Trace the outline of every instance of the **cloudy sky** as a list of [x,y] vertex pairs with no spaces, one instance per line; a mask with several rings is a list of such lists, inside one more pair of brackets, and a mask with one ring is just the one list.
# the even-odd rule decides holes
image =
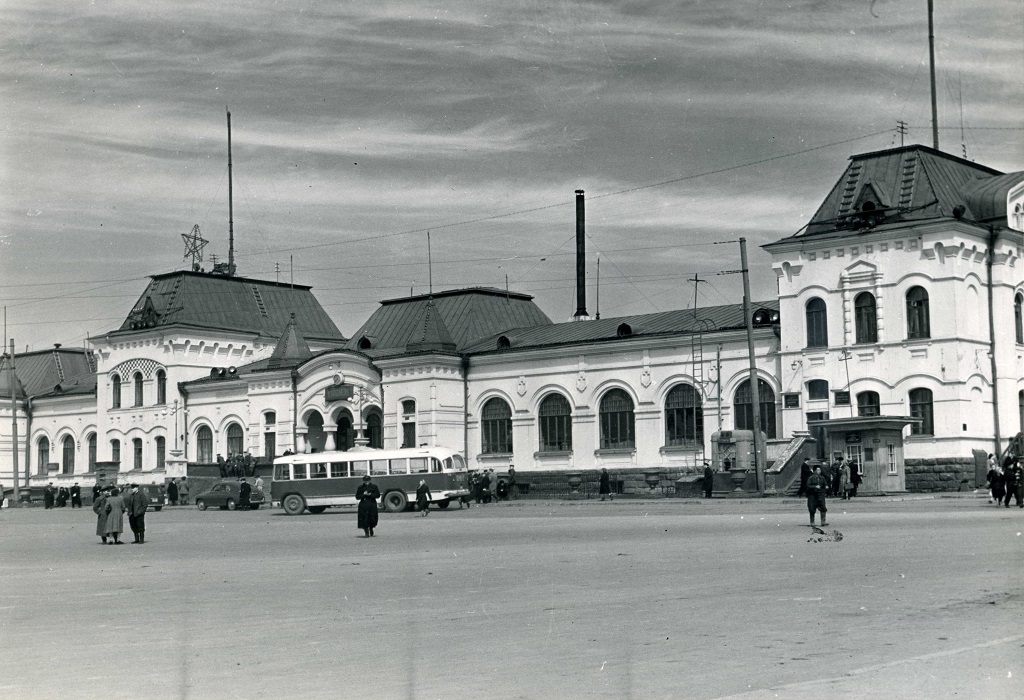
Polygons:
[[[586,190],[590,313],[598,311],[594,286],[599,252],[602,318],[692,306],[694,272],[709,281],[699,286],[699,305],[740,302],[738,278],[739,254],[736,239],[748,238],[755,298],[772,298],[776,286],[760,244],[791,234],[805,224],[854,154],[898,146],[897,120],[910,124],[906,142],[931,144],[926,0],[689,0],[622,2],[448,0],[434,3],[252,0],[238,2],[3,0],[0,38],[0,296],[17,349],[76,344],[118,326],[145,287],[147,275],[187,268],[181,236],[198,223],[211,253],[226,261],[228,244],[226,106],[232,111],[236,261],[240,275],[308,283],[347,336],[385,299],[428,291],[427,234],[430,230],[434,289],[496,285],[531,294],[554,321],[568,320],[574,310],[574,189]],[[940,137],[942,149],[1003,170],[1023,170],[1024,6],[1017,0],[935,0]]]

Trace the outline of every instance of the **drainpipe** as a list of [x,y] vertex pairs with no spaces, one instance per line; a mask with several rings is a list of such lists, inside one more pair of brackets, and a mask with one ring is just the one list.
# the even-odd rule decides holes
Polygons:
[[[182,399],[181,411],[183,436],[182,437],[182,458],[185,459],[187,466],[188,456],[188,435],[187,412],[188,391],[183,384],[179,382],[177,386],[179,394]],[[175,419],[175,432],[177,432],[177,422]]]
[[462,364],[464,391],[464,418],[463,422],[464,430],[464,455],[465,461],[468,467],[469,461],[468,438],[468,405],[469,399],[468,376],[470,361],[468,356],[462,356]]
[[[28,396],[25,402],[26,424],[24,463],[25,463],[25,487],[26,491],[24,497],[27,501],[30,497],[29,493],[30,483],[31,431],[32,427],[33,405],[33,396]],[[14,475],[16,481],[18,475]]]
[[298,426],[297,407],[297,371],[293,368],[290,373],[291,375],[291,379],[293,412],[292,417],[293,431],[293,440],[292,451],[294,454],[298,454],[297,442],[297,430]]
[[989,254],[987,260],[987,286],[990,348],[990,362],[992,377],[992,391],[995,449],[994,454],[999,455],[1001,451],[1000,418],[996,350],[996,340],[993,303],[994,293],[993,269],[995,250],[998,234],[995,226],[988,225],[990,235],[989,244]]

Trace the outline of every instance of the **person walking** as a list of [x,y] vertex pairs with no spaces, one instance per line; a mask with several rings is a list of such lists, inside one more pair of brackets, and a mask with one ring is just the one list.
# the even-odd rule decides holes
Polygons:
[[810,525],[814,526],[815,513],[820,510],[820,520],[822,526],[827,526],[826,516],[827,510],[826,497],[829,487],[829,483],[821,473],[821,466],[815,466],[812,475],[809,477],[807,485],[807,503],[810,516]]
[[421,479],[416,492],[416,501],[417,507],[425,518],[428,514],[429,503],[432,497],[429,487],[424,479]]
[[860,484],[862,483],[863,479],[861,472],[860,467],[857,463],[852,463],[850,470],[850,481],[851,485],[850,496],[851,499],[856,496]]
[[807,482],[813,472],[809,458],[805,458],[801,464],[800,481],[800,485],[797,493],[797,497],[806,496]]
[[508,473],[508,496],[510,500],[514,500],[516,497],[516,474],[514,466],[509,466]]
[[358,502],[357,517],[357,528],[364,530],[364,537],[373,537],[375,528],[378,522],[378,509],[377,500],[380,496],[379,488],[372,482],[370,475],[363,475],[363,482],[357,489],[355,496]]
[[712,499],[714,480],[714,471],[709,462],[705,461],[703,474],[705,499]]
[[603,502],[607,496],[611,501],[612,497],[610,483],[610,476],[608,473],[606,468],[602,468],[602,470],[599,481],[599,494]]
[[56,492],[51,481],[50,481],[44,490],[44,509],[50,509],[54,507],[55,497]]
[[184,505],[189,505],[189,487],[187,481],[187,477],[183,476],[180,480],[178,487],[179,504]]
[[850,475],[851,470],[850,463],[844,461],[840,468],[839,479],[839,490],[843,500],[849,500],[849,492],[851,488]]
[[74,508],[82,508],[81,488],[77,480],[70,489],[71,507]]
[[168,505],[177,505],[178,499],[178,488],[176,483],[173,478],[168,481],[166,488],[166,496]]
[[1006,493],[1004,499],[1005,507],[1009,508],[1011,498],[1015,499],[1015,504],[1020,508],[1024,508],[1024,468],[1021,464],[1019,458],[1014,458],[1011,466],[1004,476]]
[[247,510],[251,508],[250,496],[252,489],[251,485],[247,482],[245,478],[241,476],[240,480],[239,495],[239,501],[236,507],[241,510]]
[[109,489],[104,488],[97,491],[93,499],[92,508],[97,517],[96,534],[101,537],[102,543],[107,545],[107,539],[106,522],[107,518],[106,505],[106,500],[109,495]]
[[145,514],[148,509],[148,497],[140,489],[138,484],[131,484],[130,491],[126,499],[126,508],[129,518],[129,524],[134,536],[133,544],[140,544],[144,543],[145,533]]
[[990,487],[989,494],[989,503],[994,503],[997,507],[1002,504],[1002,501],[1005,495],[1005,483],[1003,470],[999,465],[997,461],[993,458],[990,462],[990,468],[987,474],[987,478]]
[[110,540],[109,544],[123,544],[120,540],[120,536],[123,531],[124,520],[123,517],[125,506],[124,500],[120,493],[116,487],[112,487],[110,493],[105,502],[105,511],[106,515],[105,528],[105,533]]

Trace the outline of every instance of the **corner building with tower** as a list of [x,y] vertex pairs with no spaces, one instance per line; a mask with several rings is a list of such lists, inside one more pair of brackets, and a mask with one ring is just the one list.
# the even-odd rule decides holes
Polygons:
[[[243,278],[222,269],[218,273],[172,272],[155,276],[119,328],[92,340],[89,350],[61,348],[16,355],[16,381],[0,381],[0,482],[10,492],[13,464],[12,403],[17,420],[20,485],[32,487],[93,479],[97,463],[115,463],[123,480],[147,482],[205,474],[221,460],[247,453],[262,465],[281,453],[427,445],[445,445],[463,452],[470,467],[504,473],[514,464],[519,482],[533,494],[587,493],[605,467],[619,492],[655,495],[697,495],[704,461],[733,468],[716,476],[715,492],[754,491],[749,437],[754,429],[746,317],[741,304],[599,319],[587,317],[580,270],[575,319],[556,324],[525,294],[490,288],[460,289],[385,301],[350,338],[343,336],[308,287]],[[864,493],[955,489],[979,485],[973,452],[996,452],[1024,429],[1024,270],[1024,173],[1004,174],[922,145],[855,155],[804,231],[765,246],[779,281],[779,298],[750,305],[761,431],[766,435],[767,490],[792,492],[802,458],[846,454],[864,471]],[[583,230],[582,193],[577,195],[577,228]]]

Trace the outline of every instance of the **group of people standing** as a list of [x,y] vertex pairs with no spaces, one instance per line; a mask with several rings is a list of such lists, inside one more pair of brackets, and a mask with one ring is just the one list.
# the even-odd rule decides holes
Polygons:
[[189,486],[187,482],[187,477],[183,476],[177,483],[172,477],[167,483],[165,491],[168,505],[189,505]]
[[[859,486],[863,481],[857,464],[848,461],[840,453],[830,466],[818,467],[820,475],[825,482],[823,494],[847,500],[856,496]],[[802,496],[808,495],[808,481],[815,471],[809,459],[805,459],[801,466],[800,486],[797,495]]]
[[[470,489],[476,504],[487,504],[493,501],[512,499],[516,482],[515,467],[509,467],[508,475],[500,477],[496,475],[494,469],[489,469],[471,472],[469,476]],[[470,501],[466,497],[462,502],[468,506]]]
[[77,481],[69,488],[62,486],[56,488],[51,481],[45,488],[43,493],[44,499],[44,508],[48,509],[56,507],[67,507],[69,500],[72,508],[82,508],[81,492],[81,488]]
[[115,486],[108,486],[100,488],[93,502],[93,510],[97,517],[96,533],[101,539],[103,544],[124,544],[120,540],[124,527],[124,516],[127,512],[130,527],[134,536],[134,544],[141,544],[145,542],[145,514],[148,510],[149,500],[146,494],[141,491],[138,484],[128,484],[123,493]]
[[989,489],[989,502],[1009,508],[1011,500],[1015,500],[1016,506],[1024,508],[1024,468],[1021,463],[1021,459],[1008,454],[1000,466],[994,455],[990,453],[988,457],[988,468],[987,477]]

